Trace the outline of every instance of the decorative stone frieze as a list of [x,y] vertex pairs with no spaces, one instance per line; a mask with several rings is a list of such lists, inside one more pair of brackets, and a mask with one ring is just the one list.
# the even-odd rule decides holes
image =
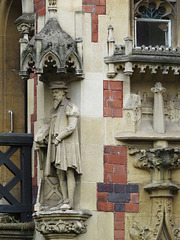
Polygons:
[[59,210],[54,211],[48,210],[49,211],[44,211],[36,212],[33,217],[34,217],[36,230],[40,232],[47,240],[50,239],[59,239],[60,236],[60,238],[71,239],[87,231],[85,222],[92,214],[88,211],[83,211],[69,210],[65,211]]
[[142,227],[141,228],[137,222],[135,222],[130,230],[130,236],[132,240],[151,240],[151,230],[146,226]]

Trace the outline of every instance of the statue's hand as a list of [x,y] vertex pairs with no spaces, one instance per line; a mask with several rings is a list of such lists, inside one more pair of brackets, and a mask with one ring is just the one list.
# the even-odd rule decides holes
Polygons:
[[39,144],[44,144],[44,137],[38,136],[40,137],[36,137],[35,142]]
[[54,143],[55,145],[56,147],[58,145],[60,141],[56,138],[55,139]]

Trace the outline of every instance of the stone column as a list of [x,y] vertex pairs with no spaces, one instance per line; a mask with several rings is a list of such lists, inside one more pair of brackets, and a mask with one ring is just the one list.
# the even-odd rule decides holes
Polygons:
[[166,90],[167,89],[163,88],[161,83],[159,82],[158,81],[152,89],[151,87],[151,90],[154,94],[154,103],[153,120],[153,126],[154,130],[158,133],[165,133],[165,122],[164,109],[163,94]]

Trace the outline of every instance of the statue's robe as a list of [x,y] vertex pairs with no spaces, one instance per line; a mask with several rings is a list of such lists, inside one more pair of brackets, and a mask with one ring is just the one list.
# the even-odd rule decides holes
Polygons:
[[[78,108],[67,99],[65,98],[63,102],[56,108],[58,109],[53,109],[51,113],[51,118],[49,131],[48,142],[47,155],[45,167],[45,173],[44,171],[45,176],[50,176],[51,172],[52,164],[54,164],[55,168],[62,170],[67,171],[68,168],[73,168],[78,174],[82,174],[81,165],[79,142],[77,124],[77,119],[79,116],[79,112]],[[56,147],[54,142],[56,137],[60,141]]]

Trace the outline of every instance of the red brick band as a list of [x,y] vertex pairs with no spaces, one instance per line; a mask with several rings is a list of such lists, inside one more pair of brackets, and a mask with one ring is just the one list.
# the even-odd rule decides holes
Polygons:
[[123,82],[121,81],[104,81],[103,88],[103,107],[104,117],[122,117],[123,103]]
[[125,240],[125,212],[130,212],[135,213],[139,212],[139,186],[136,184],[127,184],[127,146],[104,146],[104,183],[97,183],[97,210],[105,212],[114,212],[114,240]]

